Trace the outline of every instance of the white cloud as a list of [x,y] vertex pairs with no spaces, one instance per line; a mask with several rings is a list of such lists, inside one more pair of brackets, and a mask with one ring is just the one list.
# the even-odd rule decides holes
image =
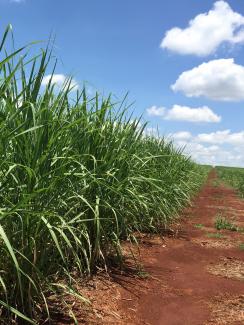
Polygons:
[[240,158],[239,160],[234,159],[233,151],[229,149],[229,150],[225,149],[224,147],[212,146],[203,146],[202,144],[196,143],[192,142],[194,143],[189,143],[185,150],[188,151],[192,158],[201,163],[213,165],[218,165],[235,166],[242,165],[244,162],[244,155],[241,160]]
[[218,131],[210,133],[203,133],[198,135],[197,137],[197,141],[202,142],[216,144],[222,144],[239,145],[244,146],[244,131],[233,133],[232,134],[230,130],[225,130],[221,131]]
[[190,21],[188,27],[183,29],[175,27],[166,32],[165,36],[162,41],[160,47],[185,55],[186,54],[193,54],[199,56],[205,56],[214,53],[220,45],[227,41],[231,45],[244,42],[244,16],[232,10],[228,3],[224,1],[217,1],[209,12],[200,14]]
[[186,148],[191,155],[193,159],[194,159],[198,162],[208,164],[214,165],[235,166],[240,166],[244,167],[244,156],[243,152],[238,154],[235,153],[233,148],[227,148],[223,146],[204,146],[200,144],[196,143],[190,143]]
[[197,108],[192,108],[185,106],[175,105],[171,108],[173,109],[168,110],[166,116],[165,114],[165,119],[168,120],[176,120],[183,121],[196,122],[200,122],[217,123],[221,121],[221,117],[215,114],[211,109],[206,106],[201,107]]
[[[69,77],[66,76],[62,74],[54,74],[52,75],[48,75],[44,76],[43,81],[42,79],[42,84],[43,86],[47,86],[51,78],[52,78],[52,82],[51,83],[56,85],[57,87],[61,88],[67,86],[68,86],[69,81]],[[79,87],[78,83],[73,79],[72,80],[70,86],[71,89],[72,87],[72,90],[77,90]]]
[[186,106],[175,105],[170,109],[166,110],[166,108],[162,107],[153,106],[147,110],[148,115],[153,116],[160,117],[166,120],[176,120],[181,121],[196,122],[200,122],[217,123],[221,121],[221,117],[215,114],[210,108],[206,106],[195,108],[188,107]]
[[[244,167],[244,130],[237,132],[231,132],[230,130],[218,131],[210,133],[206,133],[202,134],[194,135],[190,132],[186,130],[168,134],[167,138],[173,140],[175,146],[183,151],[186,155],[191,156],[192,159],[199,163],[212,165],[235,166]],[[149,135],[160,139],[160,132],[155,128],[146,128],[144,131],[144,135]]]
[[187,131],[181,131],[179,132],[175,132],[177,133],[170,134],[170,138],[171,137],[175,140],[179,141],[183,141],[191,139],[192,137],[191,133]]
[[211,133],[201,134],[194,136],[188,131],[183,131],[175,133],[170,135],[174,140],[176,146],[179,147],[184,148],[184,152],[198,162],[201,163],[213,165],[238,166],[244,167],[244,131],[233,133],[229,130],[222,131],[218,131]]
[[166,108],[162,107],[153,106],[147,109],[147,114],[150,116],[154,116],[163,117],[165,113],[165,109]]
[[202,64],[190,70],[184,72],[180,75],[175,83],[171,87],[175,92],[180,91],[189,97],[197,97],[204,96],[210,99],[224,101],[239,101],[244,100],[244,67],[235,63],[233,58],[229,59],[225,59],[213,60]]

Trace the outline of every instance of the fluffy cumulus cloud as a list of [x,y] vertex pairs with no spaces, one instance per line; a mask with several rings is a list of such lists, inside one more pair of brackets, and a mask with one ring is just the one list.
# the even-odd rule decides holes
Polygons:
[[165,115],[165,110],[167,110],[163,107],[151,106],[153,107],[151,107],[147,109],[147,113],[149,116],[153,116],[162,117]]
[[217,1],[209,12],[200,14],[191,20],[190,21],[188,26],[184,29],[175,27],[167,31],[161,43],[161,47],[180,54],[191,54],[199,56],[206,56],[215,52],[220,45],[227,42],[231,45],[244,42],[244,16],[236,12],[235,13],[226,1]]
[[180,91],[189,97],[198,97],[203,96],[212,100],[227,101],[239,101],[244,100],[244,67],[235,63],[233,58],[228,59],[223,59],[213,60],[206,63],[203,63],[197,67],[182,73],[171,87],[175,92]]
[[221,147],[217,146],[205,146],[201,144],[193,142],[191,142],[185,147],[185,151],[191,155],[193,159],[200,163],[215,165],[234,166],[244,166],[244,155],[238,155],[238,156],[231,150],[222,146]]
[[198,122],[217,123],[221,121],[221,117],[215,114],[210,108],[206,106],[195,108],[188,107],[186,106],[175,105],[170,109],[166,109],[162,107],[153,106],[147,110],[148,115],[153,116],[160,117],[166,120],[170,120],[194,122]]
[[191,139],[192,137],[191,133],[187,131],[181,131],[168,135],[171,137],[175,140],[178,141],[185,141]]
[[186,106],[174,105],[169,111],[168,109],[165,119],[170,120],[188,121],[191,122],[200,122],[217,123],[221,121],[221,117],[215,114],[211,109],[206,106],[201,107],[197,108],[191,108]]
[[221,131],[218,131],[210,133],[204,133],[200,134],[197,136],[197,140],[200,142],[206,143],[217,144],[223,144],[238,145],[242,145],[244,148],[244,131],[233,133],[232,134],[230,130],[225,130]]
[[[43,81],[42,79],[42,84],[43,86],[47,86],[51,78],[52,78],[51,83],[56,85],[57,87],[61,88],[67,86],[68,86],[69,81],[69,77],[66,76],[62,74],[54,74],[52,75],[48,75],[44,76]],[[77,82],[73,79],[72,80],[70,86],[71,89],[72,87],[72,90],[77,90],[79,86]]]
[[200,163],[215,165],[238,166],[244,167],[244,130],[237,133],[233,133],[229,130],[222,131],[218,131],[211,133],[201,134],[194,136],[188,131],[183,131],[168,135],[174,140],[176,146],[183,148],[185,153],[189,155],[195,160]]

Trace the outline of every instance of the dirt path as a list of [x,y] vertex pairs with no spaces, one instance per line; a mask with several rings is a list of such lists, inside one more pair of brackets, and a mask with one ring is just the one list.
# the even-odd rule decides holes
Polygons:
[[148,325],[233,325],[244,324],[244,233],[227,230],[217,231],[214,226],[215,218],[221,215],[231,220],[240,227],[244,227],[244,200],[239,199],[234,190],[226,187],[218,182],[214,169],[210,174],[207,184],[203,187],[192,206],[184,211],[180,222],[172,232],[162,238],[155,236],[146,236],[141,240],[140,247],[142,262],[145,268],[136,276],[127,272],[123,275],[112,271],[111,277],[107,279],[102,276],[94,279],[92,287],[84,293],[90,297],[93,304],[95,314],[88,313],[81,323],[91,324]]
[[[215,231],[214,222],[218,215],[224,216],[244,228],[244,201],[240,200],[234,191],[218,184],[214,170],[199,195],[194,201],[192,207],[184,211],[184,218],[176,238],[164,238],[163,243],[156,243],[142,249],[142,253],[145,270],[153,277],[147,280],[144,286],[135,286],[128,284],[121,290],[122,302],[121,307],[128,319],[126,324],[175,325],[220,324],[244,324],[244,250],[241,249],[244,242],[244,234],[227,230]],[[221,235],[216,235],[217,231]]]

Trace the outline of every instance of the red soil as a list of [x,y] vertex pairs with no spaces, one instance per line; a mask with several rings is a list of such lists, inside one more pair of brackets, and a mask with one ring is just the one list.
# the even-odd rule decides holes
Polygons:
[[[157,236],[141,236],[140,249],[140,255],[144,270],[136,274],[125,272],[111,272],[110,277],[93,278],[95,289],[83,289],[84,293],[90,298],[93,304],[93,309],[80,314],[79,324],[162,325],[201,325],[210,324],[219,325],[244,324],[244,252],[239,245],[244,244],[244,233],[237,231],[223,230],[217,231],[214,226],[214,222],[218,214],[224,216],[240,227],[244,227],[244,200],[239,199],[234,190],[216,182],[215,171],[212,171],[207,182],[198,195],[193,201],[192,206],[184,211],[179,224],[175,225],[174,229],[161,238]],[[220,238],[211,237],[213,233],[221,233]],[[126,243],[125,250],[129,250]]]

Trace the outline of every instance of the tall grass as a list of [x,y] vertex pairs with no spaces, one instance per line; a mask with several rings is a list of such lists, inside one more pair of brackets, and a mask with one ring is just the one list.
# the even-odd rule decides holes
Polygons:
[[15,320],[37,324],[44,310],[47,318],[51,319],[49,313],[49,297],[54,294],[76,294],[72,287],[74,270],[77,276],[87,274],[93,271],[98,263],[105,263],[109,254],[120,254],[120,240],[129,237],[135,230],[150,231],[171,222],[181,208],[188,203],[192,194],[199,186],[201,177],[195,164],[169,141],[145,136],[145,125],[141,126],[139,121],[132,121],[124,104],[114,105],[110,97],[104,98],[97,94],[92,98],[88,98],[85,91],[77,92],[75,99],[72,90],[72,80],[68,79],[58,92],[51,80],[45,88],[41,87],[42,80],[50,64],[51,52],[47,49],[43,50],[34,59],[27,56],[28,49],[22,48],[8,55],[3,50],[10,31],[9,26],[4,35],[0,48],[2,58],[0,62],[0,249],[0,317],[8,324]]
[[244,197],[244,168],[230,167],[226,167],[218,166],[216,167],[218,175],[218,176],[228,184],[232,186],[236,189],[238,190],[239,194],[243,199]]

